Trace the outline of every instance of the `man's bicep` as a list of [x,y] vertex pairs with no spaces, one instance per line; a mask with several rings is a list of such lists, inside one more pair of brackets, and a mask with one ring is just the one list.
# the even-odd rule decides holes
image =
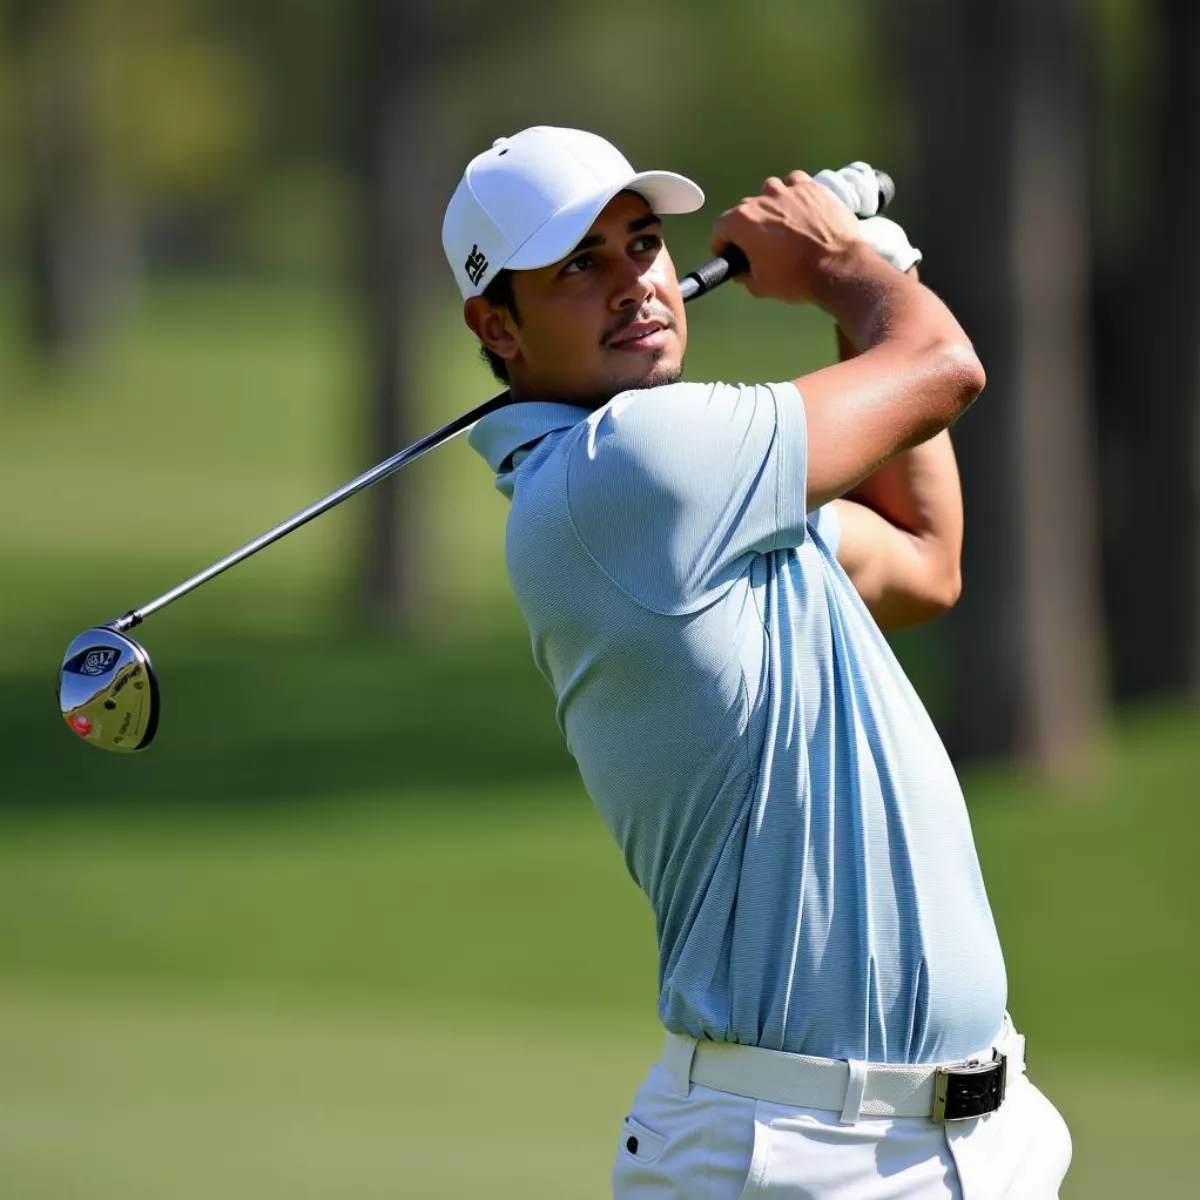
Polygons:
[[837,559],[866,606],[882,629],[900,629],[923,623],[943,614],[957,599],[947,591],[933,551],[918,537],[892,524],[864,505],[843,498],[834,502],[840,529]]
[[[954,373],[954,352],[913,357],[912,353],[881,345],[854,358],[816,371],[795,381],[804,400],[807,428],[807,503],[813,510],[854,488],[897,453],[921,443],[938,433],[945,423],[923,417],[921,406],[905,403],[908,396],[919,395],[925,386],[938,386],[934,377]],[[962,365],[965,377],[970,365],[964,360]]]

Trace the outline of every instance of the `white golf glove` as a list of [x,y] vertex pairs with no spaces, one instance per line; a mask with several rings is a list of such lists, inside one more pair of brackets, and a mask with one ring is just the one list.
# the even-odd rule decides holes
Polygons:
[[874,216],[860,221],[860,232],[864,240],[884,259],[901,272],[905,272],[922,261],[922,253],[911,244],[903,228],[897,223],[884,216]]
[[922,261],[922,253],[912,245],[902,227],[888,218],[878,215],[881,200],[878,180],[873,168],[866,162],[857,161],[839,170],[823,170],[814,176],[814,180],[827,188],[852,211],[865,217],[860,221],[860,231],[864,239],[885,260],[903,273]]
[[867,162],[857,161],[839,170],[824,169],[815,175],[814,180],[827,188],[853,212],[861,217],[869,217],[878,213],[880,208],[880,187],[874,170]]

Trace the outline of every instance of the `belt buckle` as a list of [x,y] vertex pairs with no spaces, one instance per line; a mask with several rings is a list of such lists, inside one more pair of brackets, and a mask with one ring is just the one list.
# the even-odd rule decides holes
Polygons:
[[932,1121],[942,1123],[968,1119],[996,1111],[1004,1100],[1006,1088],[1007,1061],[1004,1055],[994,1051],[992,1061],[973,1060],[936,1070]]

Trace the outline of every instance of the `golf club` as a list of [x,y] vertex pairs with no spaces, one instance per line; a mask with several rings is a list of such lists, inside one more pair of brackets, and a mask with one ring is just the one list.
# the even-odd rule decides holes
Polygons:
[[[70,729],[90,745],[126,754],[149,746],[159,725],[160,695],[153,667],[146,650],[126,634],[146,618],[360,492],[464,432],[484,416],[511,402],[507,391],[465,413],[382,462],[155,599],[109,623],[84,631],[69,644],[59,673],[58,692],[61,715]],[[708,292],[749,266],[740,248],[730,244],[721,255],[698,267],[679,282],[685,303]],[[891,203],[896,190],[890,177],[878,170],[880,212]]]

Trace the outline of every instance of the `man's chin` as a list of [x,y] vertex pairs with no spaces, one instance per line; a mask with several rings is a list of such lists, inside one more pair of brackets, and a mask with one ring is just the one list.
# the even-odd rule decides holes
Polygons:
[[631,388],[643,389],[647,389],[674,384],[680,382],[683,376],[683,370],[682,363],[669,366],[657,364]]
[[644,390],[665,386],[680,382],[683,375],[682,363],[667,364],[654,363],[641,373],[632,372],[612,380],[604,386],[575,397],[571,402],[594,410],[604,405],[615,396],[627,391]]
[[623,391],[645,391],[649,388],[666,388],[669,384],[678,383],[683,377],[683,365],[663,366],[656,363],[649,371],[613,390],[613,396]]

